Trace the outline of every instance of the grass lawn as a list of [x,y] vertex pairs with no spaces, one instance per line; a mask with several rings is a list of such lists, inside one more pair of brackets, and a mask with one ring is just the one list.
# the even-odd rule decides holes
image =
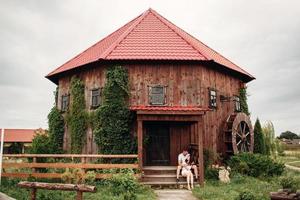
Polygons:
[[[16,184],[20,181],[15,179],[9,179],[3,178],[1,188],[0,186],[0,191],[18,200],[29,200],[30,191],[26,189],[17,188]],[[84,200],[123,200],[124,198],[123,194],[117,195],[113,194],[111,186],[108,185],[101,182],[97,182],[96,185],[97,189],[97,193],[84,193]],[[77,192],[59,191],[37,190],[37,200],[74,200]],[[157,198],[152,189],[144,187],[139,188],[136,193],[137,200],[153,200]],[[126,191],[122,192],[123,193]]]
[[[202,200],[234,200],[238,196],[241,191],[247,190],[252,192],[258,195],[260,200],[265,200],[269,199],[269,192],[276,191],[282,187],[279,184],[279,177],[270,178],[266,179],[260,179],[251,177],[241,176],[236,176],[231,179],[231,183],[227,184],[223,184],[218,181],[207,181],[203,188],[198,187],[193,190],[193,195]],[[288,175],[300,177],[300,173],[288,170],[287,170],[284,175]]]

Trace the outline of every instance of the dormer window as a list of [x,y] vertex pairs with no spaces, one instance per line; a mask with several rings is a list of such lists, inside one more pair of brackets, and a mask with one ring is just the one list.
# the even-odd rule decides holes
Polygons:
[[94,109],[100,106],[100,95],[101,91],[100,88],[95,89],[91,90],[91,108]]
[[217,106],[217,91],[214,89],[209,89],[209,107],[212,108],[216,108]]
[[236,112],[240,112],[241,110],[240,98],[238,96],[234,96],[234,100],[235,110]]
[[152,105],[165,105],[166,103],[166,87],[158,85],[157,86],[153,86],[149,87],[149,104]]
[[67,94],[63,95],[62,94],[61,101],[61,110],[62,112],[66,112],[68,110],[69,106],[69,95]]

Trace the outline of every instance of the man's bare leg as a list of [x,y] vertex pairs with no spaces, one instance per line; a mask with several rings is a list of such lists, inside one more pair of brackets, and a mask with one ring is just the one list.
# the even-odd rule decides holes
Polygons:
[[181,167],[179,164],[177,167],[177,176],[176,177],[178,181],[179,178]]

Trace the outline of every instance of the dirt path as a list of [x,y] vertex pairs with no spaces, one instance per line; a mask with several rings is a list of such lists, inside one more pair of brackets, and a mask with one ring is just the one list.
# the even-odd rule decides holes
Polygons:
[[162,190],[155,190],[156,195],[157,193],[158,199],[159,200],[196,200],[198,199],[193,196],[191,191],[179,189],[164,189]]
[[298,171],[300,172],[300,168],[298,167],[293,166],[286,164],[285,163],[286,168],[293,170]]

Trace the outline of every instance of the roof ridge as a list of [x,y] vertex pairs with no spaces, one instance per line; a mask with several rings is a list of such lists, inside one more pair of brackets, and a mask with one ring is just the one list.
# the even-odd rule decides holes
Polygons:
[[[144,19],[147,14],[149,14],[150,10],[151,9],[147,10],[137,18],[135,19],[138,21],[136,21],[129,27],[119,36],[115,42],[114,42],[103,52],[101,57],[102,59],[107,58],[112,51],[117,47],[117,45],[121,43],[135,27]],[[100,60],[99,58],[98,60]]]
[[[155,11],[156,10],[150,9],[155,15],[161,18],[168,23],[169,23],[176,27],[186,34],[193,38],[195,40],[203,45],[220,56],[224,59],[231,63],[236,67],[238,68],[252,77],[253,76],[246,71],[227,58],[222,55],[218,52],[207,45],[192,35],[176,25]],[[189,42],[188,42],[193,48],[197,49],[198,52],[202,55],[209,60],[215,60],[209,56],[204,52],[202,52],[196,47]],[[165,24],[169,27],[176,33],[181,37],[187,42],[188,38],[182,36],[182,34],[166,24],[167,23],[163,23]]]
[[182,34],[177,31],[172,27],[165,22],[167,22],[176,27],[180,29],[181,31],[182,29],[177,26],[158,13],[154,10],[150,8],[149,10],[164,24],[168,27],[175,33],[180,37],[188,44],[197,51],[199,51],[197,52],[208,60],[210,59],[205,55],[203,55],[203,53],[197,48],[192,44],[191,43],[191,42],[186,40],[188,39],[182,35]]
[[70,62],[74,59],[79,57],[81,55],[86,52],[90,49],[91,49],[95,46],[102,42],[106,39],[108,38],[123,28],[130,23],[136,20],[144,14],[140,14],[140,15],[136,17],[130,21],[126,23],[122,26],[108,35],[103,38],[99,41],[95,43],[91,46],[83,51],[77,54],[77,55],[66,62],[59,67],[52,71],[47,75],[45,76],[47,77],[49,76],[54,72],[65,66],[66,64]]

